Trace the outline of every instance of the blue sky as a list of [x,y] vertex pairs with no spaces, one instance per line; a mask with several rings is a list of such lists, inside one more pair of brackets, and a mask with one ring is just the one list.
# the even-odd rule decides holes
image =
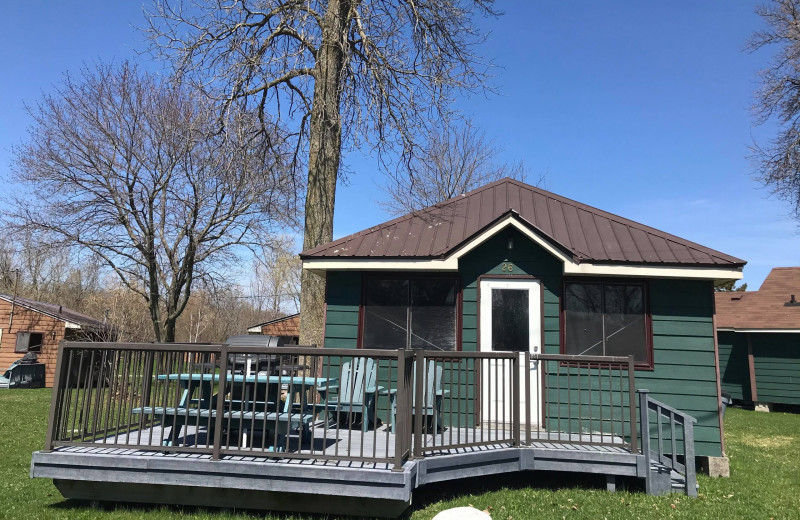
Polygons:
[[[771,127],[754,127],[749,109],[758,71],[767,61],[768,53],[742,53],[747,38],[762,22],[752,11],[758,1],[603,2],[556,0],[536,2],[506,2],[500,5],[507,15],[484,23],[491,32],[482,52],[496,63],[493,84],[500,93],[461,100],[460,104],[504,149],[504,159],[524,162],[532,180],[546,174],[546,189],[749,260],[744,279],[755,290],[773,266],[800,265],[800,236],[786,204],[774,198],[753,179],[747,145],[770,137]],[[133,26],[142,24],[141,2],[28,0],[5,9],[0,24],[0,176],[9,167],[10,147],[24,138],[27,121],[22,102],[32,103],[59,81],[64,71],[77,71],[83,63],[133,57],[144,42]],[[340,237],[388,219],[378,206],[380,176],[374,159],[350,152],[346,158],[350,182],[338,188],[335,234]]]

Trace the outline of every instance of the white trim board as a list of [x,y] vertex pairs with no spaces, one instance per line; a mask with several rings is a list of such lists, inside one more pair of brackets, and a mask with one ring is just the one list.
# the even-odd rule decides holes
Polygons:
[[723,328],[719,327],[716,331],[721,332],[748,333],[782,333],[780,334],[789,333],[800,333],[800,329],[747,329],[727,328]]
[[562,262],[564,275],[581,276],[653,277],[666,278],[683,278],[717,280],[739,280],[743,278],[742,267],[707,267],[597,264],[589,262],[578,263],[571,257],[565,254],[529,228],[521,223],[512,214],[463,245],[448,257],[443,259],[391,259],[369,258],[365,259],[339,258],[303,258],[303,269],[314,271],[342,270],[363,271],[457,271],[460,258],[510,225],[528,237]]

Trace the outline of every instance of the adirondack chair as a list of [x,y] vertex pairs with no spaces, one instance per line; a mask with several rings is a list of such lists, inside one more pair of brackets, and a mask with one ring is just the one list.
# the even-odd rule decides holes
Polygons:
[[[333,414],[334,420],[341,426],[357,423],[354,419],[355,414],[359,414],[363,431],[367,431],[376,425],[375,409],[376,405],[376,394],[384,388],[376,386],[377,371],[374,359],[360,357],[342,364],[339,380],[333,384],[320,386],[317,389],[324,403],[324,409]],[[329,393],[336,393],[335,398],[330,398]]]
[[[427,364],[427,374],[423,384],[425,385],[424,398],[424,403],[417,402],[416,391],[416,364],[414,364],[411,381],[413,398],[412,405],[412,415],[417,406],[422,406],[422,415],[426,425],[431,423],[433,431],[437,433],[441,432],[443,428],[442,411],[442,401],[443,395],[449,394],[449,390],[442,390],[443,369],[441,365],[437,365],[432,359]],[[391,412],[392,418],[391,429],[394,433],[396,422],[396,390],[391,390],[389,393],[391,404]]]

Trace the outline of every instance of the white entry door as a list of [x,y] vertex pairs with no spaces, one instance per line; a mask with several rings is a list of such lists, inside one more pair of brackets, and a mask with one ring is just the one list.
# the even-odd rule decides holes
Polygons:
[[[480,281],[480,350],[484,352],[510,352],[538,354],[541,350],[541,326],[542,320],[541,297],[541,284],[535,279],[485,279]],[[512,381],[508,361],[483,361],[481,378],[482,412],[482,423],[493,426],[500,423],[512,424]],[[539,421],[540,399],[540,378],[538,361],[532,361],[526,366],[524,359],[520,354],[520,419],[524,430],[527,423],[526,408],[530,406],[531,428],[537,427]],[[526,371],[530,372],[530,393],[525,392]]]

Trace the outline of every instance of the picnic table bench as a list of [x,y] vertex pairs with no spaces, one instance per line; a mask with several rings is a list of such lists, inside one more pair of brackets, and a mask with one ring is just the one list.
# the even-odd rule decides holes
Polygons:
[[[253,429],[263,430],[265,435],[277,433],[278,444],[275,449],[287,448],[288,434],[297,430],[303,438],[310,433],[309,427],[317,413],[325,409],[323,405],[307,403],[304,390],[314,390],[318,384],[329,384],[336,379],[259,373],[251,375],[228,374],[229,381],[234,384],[232,394],[242,399],[227,399],[223,408],[223,427],[238,431]],[[178,381],[184,390],[176,406],[146,406],[134,408],[131,413],[138,415],[147,415],[159,418],[164,426],[171,427],[170,438],[163,441],[164,445],[176,445],[185,425],[206,426],[209,435],[213,435],[217,417],[216,403],[218,396],[213,393],[214,384],[219,382],[219,374],[184,374],[159,374],[158,380]],[[249,395],[259,383],[268,387],[266,396],[276,401],[265,400],[249,399]],[[288,395],[281,410],[280,394],[282,386],[288,386],[290,393],[300,393],[300,402],[294,403],[292,395]],[[199,398],[193,395],[200,389]]]

